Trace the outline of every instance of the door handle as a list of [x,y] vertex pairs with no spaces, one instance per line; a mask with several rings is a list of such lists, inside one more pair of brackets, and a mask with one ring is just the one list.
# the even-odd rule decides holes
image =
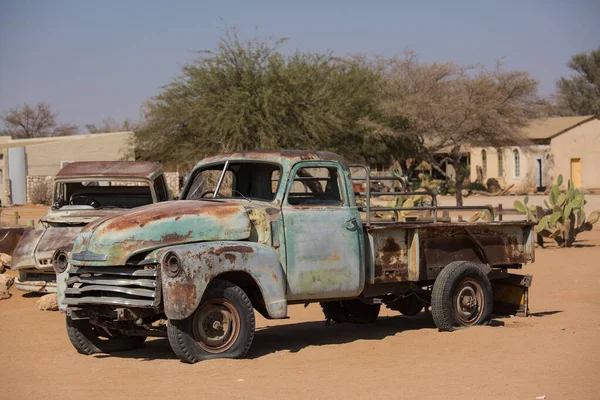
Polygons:
[[352,224],[356,223],[357,220],[356,217],[353,217],[344,222],[344,225],[348,226],[348,224],[349,224],[353,223]]

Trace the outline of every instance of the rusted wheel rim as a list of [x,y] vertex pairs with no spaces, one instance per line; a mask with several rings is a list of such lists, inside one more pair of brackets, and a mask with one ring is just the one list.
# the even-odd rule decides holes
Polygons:
[[459,323],[465,326],[470,326],[476,324],[482,316],[484,309],[484,298],[483,291],[480,284],[475,280],[471,278],[464,278],[457,286],[453,301],[454,311]]
[[226,351],[233,346],[239,336],[240,328],[240,316],[233,304],[227,300],[222,298],[211,299],[204,303],[198,310],[195,315],[193,323],[194,333],[195,338],[201,348],[205,351],[211,353],[221,353]]

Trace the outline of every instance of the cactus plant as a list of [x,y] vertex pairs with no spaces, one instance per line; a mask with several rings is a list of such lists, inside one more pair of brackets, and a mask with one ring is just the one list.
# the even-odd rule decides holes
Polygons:
[[586,203],[583,192],[575,188],[572,182],[568,180],[567,191],[561,192],[559,188],[563,181],[563,176],[559,174],[556,184],[551,187],[548,201],[544,200],[544,203],[550,212],[546,212],[539,207],[532,206],[528,206],[528,197],[525,197],[523,202],[515,201],[514,205],[517,210],[525,214],[528,221],[532,221],[537,223],[537,231],[539,235],[553,239],[560,247],[571,247],[574,243],[577,235],[582,232],[591,230],[593,226],[600,218],[600,211],[594,211],[586,218],[584,207]]

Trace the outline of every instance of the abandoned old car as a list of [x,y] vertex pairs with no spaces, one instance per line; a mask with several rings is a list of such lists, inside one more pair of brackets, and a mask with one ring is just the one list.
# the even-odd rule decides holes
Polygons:
[[[252,345],[255,327],[254,309],[268,319],[287,318],[289,304],[321,303],[327,321],[375,322],[382,304],[406,315],[415,315],[429,305],[437,328],[448,331],[489,322],[493,308],[504,308],[521,315],[527,314],[528,287],[532,277],[508,272],[534,260],[534,228],[531,222],[493,222],[493,210],[488,207],[438,207],[434,193],[428,207],[389,207],[376,205],[372,199],[385,193],[371,191],[369,167],[350,165],[334,153],[305,151],[226,153],[201,160],[193,169],[178,201],[145,206],[89,223],[77,236],[70,255],[59,249],[52,258],[58,279],[60,309],[66,313],[67,334],[76,350],[85,354],[133,349],[141,345],[147,336],[167,336],[174,353],[187,364],[216,357],[241,358]],[[439,212],[476,211],[485,211],[489,218],[474,222],[453,222]],[[365,182],[365,192],[353,192],[353,182]],[[408,219],[403,215],[414,210],[430,214]],[[388,192],[384,195],[411,195],[407,192]]]
[[39,222],[40,227],[25,232],[13,253],[12,269],[19,271],[19,276],[15,281],[15,286],[20,290],[34,292],[56,292],[56,281],[51,259],[55,251],[60,248],[68,250],[72,245],[75,237],[85,225],[96,219],[109,216],[128,209],[171,199],[160,163],[154,162],[109,161],[75,162],[67,164],[57,174],[54,183],[52,205]]

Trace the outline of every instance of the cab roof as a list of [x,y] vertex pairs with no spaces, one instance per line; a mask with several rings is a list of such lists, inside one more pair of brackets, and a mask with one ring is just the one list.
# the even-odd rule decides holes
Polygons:
[[235,160],[269,161],[282,163],[285,161],[290,164],[294,164],[300,161],[336,161],[346,167],[347,163],[342,156],[332,152],[305,150],[268,150],[264,151],[248,151],[221,153],[206,158],[201,161],[203,164],[216,161]]
[[56,178],[66,179],[67,178],[87,178],[91,177],[104,178],[136,178],[151,179],[156,175],[162,171],[162,165],[158,162],[140,161],[87,161],[85,162],[73,162],[66,165],[57,173]]

